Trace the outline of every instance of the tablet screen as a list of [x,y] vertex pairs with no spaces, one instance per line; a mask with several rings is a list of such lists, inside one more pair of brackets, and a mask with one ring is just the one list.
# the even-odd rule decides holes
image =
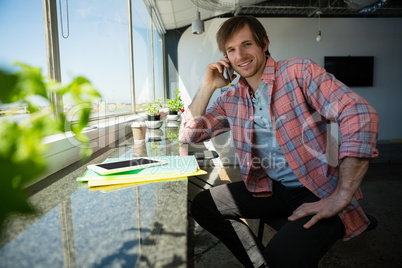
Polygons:
[[97,166],[104,168],[109,170],[135,166],[151,164],[160,162],[160,161],[144,158],[138,158],[140,159],[135,159],[124,161],[115,162],[99,164]]

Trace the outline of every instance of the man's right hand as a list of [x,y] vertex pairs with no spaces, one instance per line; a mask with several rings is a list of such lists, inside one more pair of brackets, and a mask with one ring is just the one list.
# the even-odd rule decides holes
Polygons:
[[[230,83],[229,79],[225,79],[223,74],[225,67],[230,67],[229,61],[225,56],[216,62],[208,65],[206,69],[202,83],[199,88],[190,105],[186,111],[186,117],[188,120],[192,118],[196,118],[201,116],[205,114],[205,111],[212,95],[216,89],[226,86]],[[232,80],[236,78],[236,75],[233,75]]]
[[205,72],[204,77],[202,84],[200,88],[208,89],[212,91],[211,94],[218,88],[220,88],[228,85],[236,76],[234,74],[231,80],[225,78],[223,74],[224,72],[224,67],[229,68],[230,64],[229,60],[225,57],[223,57],[216,62],[208,65]]

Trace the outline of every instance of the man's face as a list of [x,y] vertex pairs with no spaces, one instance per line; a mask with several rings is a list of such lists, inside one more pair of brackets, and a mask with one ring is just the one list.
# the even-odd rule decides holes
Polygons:
[[246,25],[236,34],[226,42],[226,53],[229,60],[234,70],[242,76],[247,79],[256,78],[260,79],[263,72],[265,66],[266,58],[265,52],[268,48],[268,41],[266,41],[265,47],[261,48],[255,41],[248,25]]

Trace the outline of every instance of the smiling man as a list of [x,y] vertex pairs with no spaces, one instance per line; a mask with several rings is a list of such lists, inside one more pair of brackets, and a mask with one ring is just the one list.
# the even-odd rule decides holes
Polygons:
[[[264,28],[256,18],[247,16],[238,16],[225,21],[217,33],[217,43],[224,56],[216,62],[208,65],[202,82],[192,102],[183,116],[180,139],[184,143],[196,143],[231,130],[239,159],[242,181],[214,187],[200,193],[194,198],[191,208],[192,215],[199,224],[222,241],[245,267],[317,267],[320,259],[338,239],[348,240],[360,234],[367,228],[369,221],[357,200],[362,197],[359,187],[368,168],[369,159],[377,156],[376,143],[378,131],[378,118],[376,112],[366,101],[311,60],[299,58],[276,62],[269,55],[269,40]],[[266,246],[261,244],[241,218],[268,219],[284,219],[284,224]],[[230,81],[223,76],[224,68],[233,68],[240,76],[239,82],[220,96],[212,106],[207,109],[207,105],[214,91],[227,85]],[[331,138],[328,126],[330,121],[338,123],[340,129],[341,145],[338,150],[337,142]]]

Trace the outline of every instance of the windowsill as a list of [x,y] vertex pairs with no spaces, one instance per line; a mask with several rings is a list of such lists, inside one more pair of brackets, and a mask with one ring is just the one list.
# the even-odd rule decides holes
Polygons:
[[[94,153],[101,149],[108,147],[111,148],[115,147],[117,143],[125,140],[132,135],[131,124],[136,121],[143,121],[147,118],[145,113],[139,114],[132,114],[101,119],[92,120],[89,127],[85,128],[83,132],[87,134],[91,142],[91,145]],[[26,185],[24,186],[26,187],[30,186],[58,171],[76,162],[81,160],[80,153],[80,148],[81,144],[75,139],[75,135],[70,131],[67,132],[53,135],[44,138],[43,143],[48,145],[48,149],[45,154],[47,165],[47,170],[40,176]],[[98,120],[100,123],[95,123]]]

